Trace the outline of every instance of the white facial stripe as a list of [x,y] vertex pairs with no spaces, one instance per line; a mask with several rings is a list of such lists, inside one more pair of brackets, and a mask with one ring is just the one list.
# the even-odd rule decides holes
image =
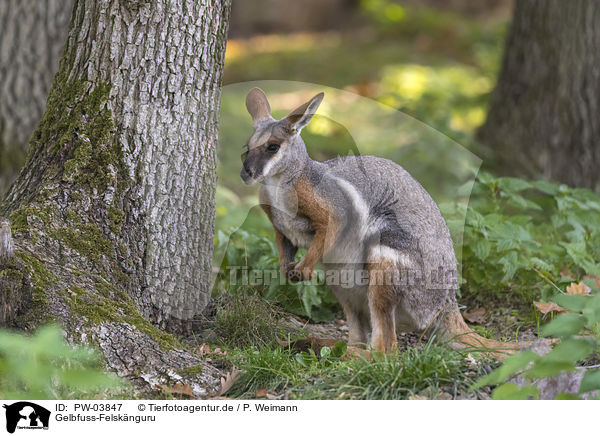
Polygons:
[[262,177],[268,177],[271,170],[281,158],[282,156],[282,152],[280,151],[274,155],[267,163],[264,167],[262,173]]

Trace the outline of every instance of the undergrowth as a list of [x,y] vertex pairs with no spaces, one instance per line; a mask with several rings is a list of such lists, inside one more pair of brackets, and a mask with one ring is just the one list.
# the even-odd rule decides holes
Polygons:
[[[369,359],[345,359],[345,343],[339,343],[332,348],[322,347],[319,357],[313,352],[294,353],[284,348],[253,348],[232,350],[228,360],[244,371],[229,395],[238,398],[254,398],[263,390],[274,396],[292,399],[406,399],[418,397],[437,398],[442,392],[449,399],[465,393],[470,385],[484,373],[484,369],[471,366],[462,353],[450,349],[446,346],[428,342],[420,349],[412,349],[388,355],[376,355]],[[479,391],[471,396],[485,395],[484,391]]]

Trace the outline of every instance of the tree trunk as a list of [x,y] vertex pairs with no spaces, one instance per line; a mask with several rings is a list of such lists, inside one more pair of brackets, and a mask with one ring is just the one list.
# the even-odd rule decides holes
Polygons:
[[589,0],[516,0],[513,20],[507,40],[503,64],[486,122],[479,132],[479,139],[493,150],[500,173],[512,175],[545,178],[575,186],[600,189],[600,116],[600,25],[600,2]]
[[[214,226],[214,204],[218,111],[230,0],[77,0],[66,45],[48,98],[46,111],[31,140],[27,164],[9,191],[0,212],[10,217],[14,239],[14,259],[24,276],[22,294],[31,300],[12,322],[26,328],[52,318],[59,320],[72,338],[91,340],[103,350],[110,366],[122,374],[140,374],[147,381],[168,367],[197,365],[199,360],[181,349],[178,341],[155,326],[178,333],[188,333],[201,315],[209,296]],[[203,377],[218,381],[217,371],[207,365],[194,379],[199,383]]]
[[71,16],[73,0],[39,0],[33,1],[11,0],[2,0],[0,11],[0,76],[0,152],[0,199],[21,168],[29,138],[44,112],[46,100],[53,76],[57,70],[61,51],[67,36],[69,20]]

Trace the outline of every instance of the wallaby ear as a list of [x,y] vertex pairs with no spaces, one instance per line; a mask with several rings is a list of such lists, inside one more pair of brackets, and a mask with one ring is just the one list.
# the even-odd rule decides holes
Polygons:
[[316,112],[324,97],[324,93],[322,92],[313,97],[313,98],[290,113],[284,120],[292,131],[298,132],[309,123],[313,116]]
[[247,109],[253,120],[255,124],[260,121],[271,118],[271,109],[266,96],[264,92],[258,87],[253,87],[249,92],[246,99],[246,105]]

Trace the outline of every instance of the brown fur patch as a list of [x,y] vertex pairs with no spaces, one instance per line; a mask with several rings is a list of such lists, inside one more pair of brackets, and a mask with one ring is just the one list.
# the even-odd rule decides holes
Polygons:
[[319,195],[307,179],[301,178],[296,184],[295,188],[298,200],[298,213],[307,216],[310,220],[315,231],[315,235],[311,244],[303,260],[297,265],[296,269],[301,275],[304,280],[310,279],[314,272],[314,268],[320,260],[325,252],[332,248],[335,243],[335,239],[338,233],[338,225],[333,210],[333,206],[327,202],[324,198]]
[[[396,297],[391,284],[375,280],[371,280],[369,286],[369,306],[371,317],[372,332],[371,346],[374,350],[387,353],[392,352],[397,348],[397,340],[395,326],[395,315]],[[397,267],[393,262],[385,261],[369,264],[368,269],[370,277],[381,273],[392,272]]]

